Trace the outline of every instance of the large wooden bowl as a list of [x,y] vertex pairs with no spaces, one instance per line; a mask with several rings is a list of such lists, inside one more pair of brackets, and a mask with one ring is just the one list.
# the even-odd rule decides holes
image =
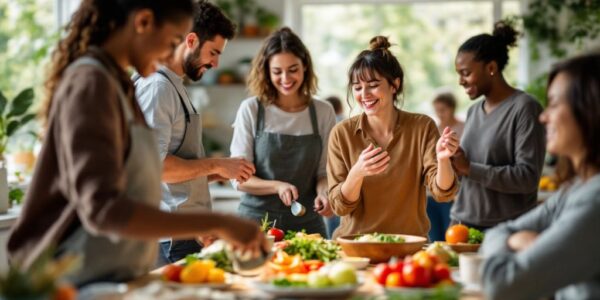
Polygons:
[[391,257],[395,256],[401,258],[407,255],[413,254],[422,249],[427,240],[425,237],[409,235],[398,234],[394,236],[401,236],[406,241],[403,243],[395,243],[365,242],[357,241],[354,239],[362,235],[351,235],[338,237],[336,241],[340,244],[345,255],[348,256],[369,257],[371,263],[387,262]]
[[450,248],[457,253],[472,252],[477,252],[480,247],[481,244],[477,244],[459,243],[453,244],[447,243]]

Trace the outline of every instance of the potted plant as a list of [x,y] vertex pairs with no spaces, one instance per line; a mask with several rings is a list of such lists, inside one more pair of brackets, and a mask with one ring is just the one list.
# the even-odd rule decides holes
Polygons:
[[20,128],[34,119],[36,115],[28,112],[33,102],[34,96],[34,92],[32,88],[27,88],[20,92],[12,101],[8,101],[2,92],[0,92],[0,213],[6,212],[8,208],[8,193],[7,174],[5,160],[6,149],[8,144],[9,138],[15,134],[18,130]]
[[66,276],[81,266],[81,256],[77,255],[64,255],[56,259],[53,258],[54,248],[49,248],[42,253],[29,267],[25,268],[15,265],[11,265],[7,271],[0,273],[0,300],[46,300],[50,299],[59,300],[76,300],[77,296],[77,290],[71,285],[62,281]]

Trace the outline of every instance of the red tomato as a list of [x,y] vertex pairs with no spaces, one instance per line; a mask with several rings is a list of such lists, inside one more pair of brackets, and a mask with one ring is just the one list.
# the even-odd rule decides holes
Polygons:
[[385,282],[385,286],[390,287],[396,287],[401,286],[403,285],[402,278],[402,274],[398,272],[391,272],[387,277]]
[[434,266],[433,275],[434,278],[436,282],[439,282],[450,278],[450,271],[449,266],[443,263],[441,263]]
[[397,261],[388,263],[388,265],[391,270],[391,272],[395,272],[402,273],[402,269],[403,269],[404,262],[400,260]]
[[380,263],[374,268],[373,273],[375,280],[380,284],[385,285],[388,276],[392,271],[388,265],[389,264],[384,263]]
[[403,271],[402,273],[403,277],[403,281],[405,285],[413,287],[425,287],[429,285],[431,280],[431,271],[418,264],[413,262],[414,263],[405,263],[403,267]]
[[275,242],[282,241],[284,238],[285,234],[283,231],[283,230],[274,227],[270,229],[269,229],[267,233],[269,235],[271,235],[275,237]]
[[308,260],[304,261],[304,263],[305,267],[310,271],[315,271],[320,269],[324,264],[324,262],[319,260]]
[[174,264],[169,264],[163,268],[162,273],[163,278],[169,281],[176,282],[181,282],[180,275],[184,267],[180,265]]

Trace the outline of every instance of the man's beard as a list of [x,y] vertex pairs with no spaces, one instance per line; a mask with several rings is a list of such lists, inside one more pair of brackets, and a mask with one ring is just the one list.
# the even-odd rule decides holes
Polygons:
[[[211,69],[212,65],[211,64],[197,65],[194,58],[199,57],[200,51],[200,46],[193,53],[185,57],[183,67],[184,72],[189,79],[193,81],[197,81],[201,79],[203,75],[205,71]],[[204,72],[200,72],[201,68],[205,68]]]

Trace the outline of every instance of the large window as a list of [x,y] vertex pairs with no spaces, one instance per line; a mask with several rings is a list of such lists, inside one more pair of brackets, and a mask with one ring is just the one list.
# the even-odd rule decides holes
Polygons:
[[[388,36],[394,46],[390,49],[397,57],[403,66],[406,74],[405,83],[404,110],[431,113],[431,101],[435,94],[443,90],[453,92],[459,100],[459,111],[464,113],[470,102],[459,85],[454,66],[456,52],[461,43],[471,36],[484,32],[491,33],[495,14],[500,17],[518,13],[519,5],[518,1],[506,1],[500,4],[490,1],[438,1],[434,2],[414,1],[390,1],[373,4],[364,4],[354,0],[352,4],[340,4],[340,1],[303,1],[298,4],[296,28],[312,53],[320,85],[319,96],[337,95],[346,98],[347,71],[352,61],[360,51],[367,48],[369,40],[376,35]],[[519,55],[515,48],[510,54],[510,62],[504,74],[512,84],[516,84]]]

